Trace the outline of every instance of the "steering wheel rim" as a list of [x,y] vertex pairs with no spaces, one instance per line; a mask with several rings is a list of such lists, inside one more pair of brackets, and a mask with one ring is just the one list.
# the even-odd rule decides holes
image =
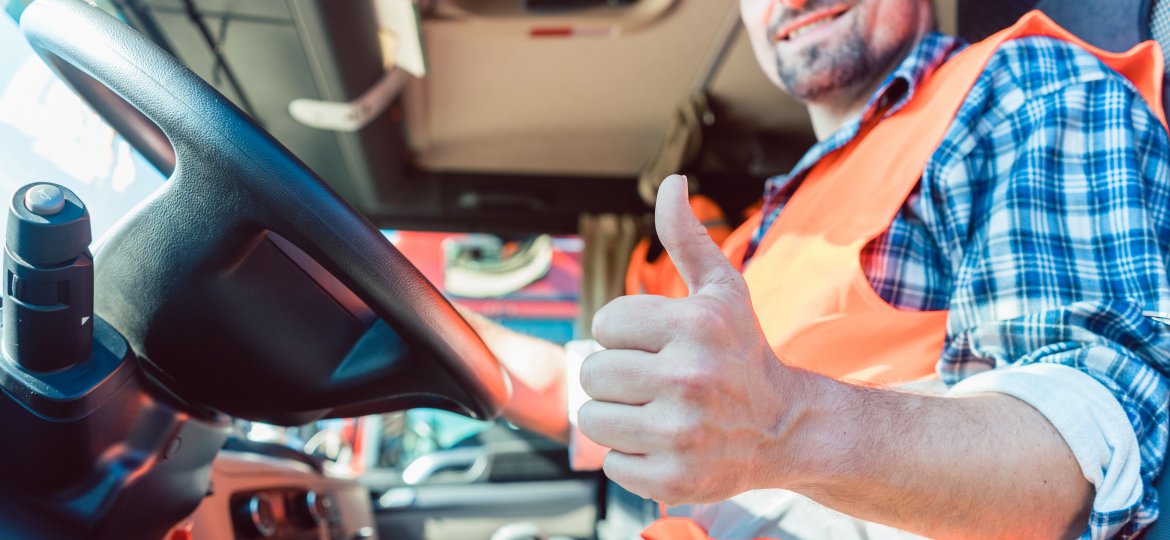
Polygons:
[[[170,179],[111,234],[97,255],[95,311],[122,332],[138,354],[152,363],[179,352],[166,341],[182,330],[173,303],[196,305],[198,292],[187,292],[183,280],[201,283],[228,257],[267,231],[274,232],[308,254],[367,304],[412,347],[431,355],[462,392],[455,399],[466,414],[480,418],[494,418],[507,402],[510,386],[495,357],[448,301],[374,227],[299,160],[223,96],[162,49],[105,12],[78,0],[39,0],[24,10],[21,30],[36,52],[69,84],[100,111],[116,111],[116,125],[130,123],[145,124],[159,130],[169,141],[175,167]],[[163,367],[181,386],[184,372],[195,367],[178,364]],[[166,148],[156,145],[146,153],[157,163],[170,157]],[[196,392],[193,400],[216,408],[213,394]],[[311,403],[308,408],[343,408],[351,403]],[[358,400],[371,401],[369,392]],[[230,369],[229,363],[213,369]]]

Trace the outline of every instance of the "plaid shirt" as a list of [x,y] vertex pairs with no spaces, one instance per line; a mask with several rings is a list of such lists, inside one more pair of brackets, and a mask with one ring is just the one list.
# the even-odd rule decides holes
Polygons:
[[[1170,252],[1170,150],[1166,133],[1132,85],[1086,52],[1062,41],[1033,36],[1003,44],[973,87],[941,143],[928,162],[920,184],[903,205],[887,232],[864,249],[861,262],[876,291],[890,304],[906,310],[949,310],[947,338],[937,370],[948,386],[988,369],[1039,363],[1063,364],[1089,375],[1112,393],[1130,420],[1139,445],[1144,492],[1135,505],[1121,511],[1093,511],[1086,539],[1131,535],[1157,517],[1157,497],[1151,485],[1160,470],[1169,430],[1170,328],[1144,315],[1170,311],[1167,263]],[[896,113],[914,93],[917,83],[965,45],[955,38],[934,34],[927,37],[875,92],[863,116],[812,147],[791,173],[768,180],[765,193],[764,219],[751,244],[749,256],[811,166],[855,137],[860,125]]]

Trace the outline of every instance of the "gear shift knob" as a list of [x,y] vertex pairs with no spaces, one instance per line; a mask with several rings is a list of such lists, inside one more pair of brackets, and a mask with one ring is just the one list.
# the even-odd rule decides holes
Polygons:
[[84,203],[69,189],[50,183],[35,183],[24,186],[14,194],[10,207],[4,252],[2,349],[6,357],[31,372],[52,372],[70,367],[90,357],[93,337],[93,263],[89,248],[92,237],[89,215]]

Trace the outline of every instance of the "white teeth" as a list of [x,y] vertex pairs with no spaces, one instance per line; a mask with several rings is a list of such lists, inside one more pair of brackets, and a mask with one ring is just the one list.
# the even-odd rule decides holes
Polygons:
[[827,24],[836,19],[833,17],[828,17],[802,26],[790,32],[786,38],[790,40],[798,37],[806,33],[811,30]]

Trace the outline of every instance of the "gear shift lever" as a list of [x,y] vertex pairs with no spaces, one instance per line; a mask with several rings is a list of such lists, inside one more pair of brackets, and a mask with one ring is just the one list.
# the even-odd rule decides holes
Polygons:
[[90,356],[93,338],[93,303],[94,273],[92,256],[88,248],[92,238],[88,211],[82,201],[69,189],[50,183],[35,183],[23,187],[15,193],[10,206],[4,254],[3,311],[3,354],[30,372],[53,372],[72,367]]

